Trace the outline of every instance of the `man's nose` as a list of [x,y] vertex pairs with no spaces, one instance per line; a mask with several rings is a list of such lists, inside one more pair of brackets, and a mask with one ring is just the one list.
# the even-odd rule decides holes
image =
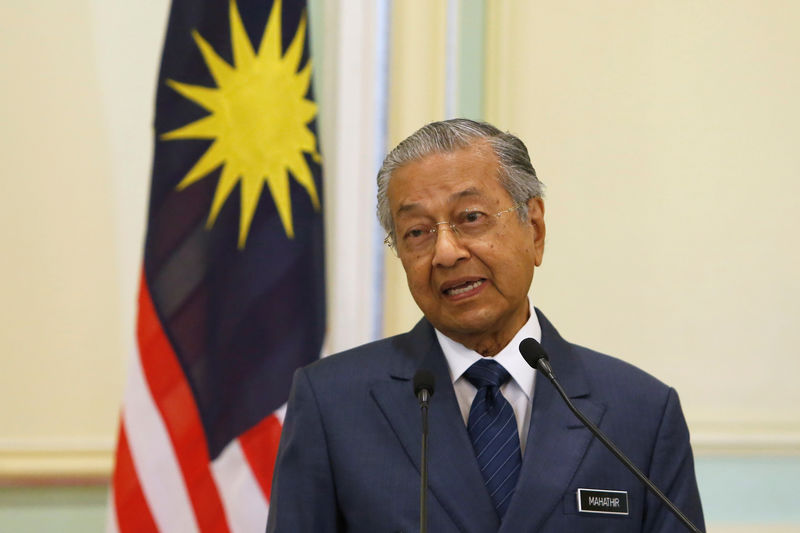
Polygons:
[[447,222],[437,223],[437,231],[435,237],[433,263],[434,265],[447,267],[452,266],[461,259],[469,256],[469,252],[463,244],[457,231]]

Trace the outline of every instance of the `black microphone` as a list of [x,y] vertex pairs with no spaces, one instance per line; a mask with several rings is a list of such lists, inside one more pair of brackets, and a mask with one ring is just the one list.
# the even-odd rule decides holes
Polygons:
[[532,338],[526,338],[519,344],[519,349],[522,356],[531,367],[543,373],[554,386],[569,408],[584,425],[656,496],[660,499],[677,518],[693,533],[704,533],[695,526],[667,497],[648,477],[644,475],[638,467],[595,425],[589,420],[574,406],[557,380],[550,366],[548,356],[539,342]]
[[414,393],[418,399],[421,407],[427,408],[429,399],[433,395],[435,380],[434,376],[430,371],[423,369],[419,369],[415,374],[413,379]]
[[415,374],[413,378],[414,393],[419,402],[422,416],[422,432],[420,480],[420,533],[427,533],[427,508],[426,501],[428,480],[427,469],[427,448],[428,426],[428,403],[434,392],[434,387],[435,379],[433,374],[429,371],[425,369],[419,369]]

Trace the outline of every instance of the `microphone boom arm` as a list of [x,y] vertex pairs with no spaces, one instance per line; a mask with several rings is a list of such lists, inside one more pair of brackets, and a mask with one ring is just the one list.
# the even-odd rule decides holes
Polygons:
[[655,496],[665,504],[668,508],[688,529],[694,533],[703,533],[700,529],[696,527],[652,481],[594,424],[581,413],[572,403],[563,389],[555,378],[545,359],[539,360],[547,365],[547,370],[542,371],[545,375],[552,383],[573,414],[598,438],[608,450],[612,452]]

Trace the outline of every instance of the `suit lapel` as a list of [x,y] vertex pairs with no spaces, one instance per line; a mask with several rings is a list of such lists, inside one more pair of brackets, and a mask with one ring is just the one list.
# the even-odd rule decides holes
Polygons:
[[386,382],[376,383],[371,392],[380,409],[392,427],[414,467],[420,471],[421,430],[420,411],[413,393],[411,381],[417,368],[426,368],[435,375],[436,389],[430,403],[428,452],[429,464],[429,499],[434,498],[449,514],[460,530],[480,532],[497,531],[499,523],[478,467],[471,444],[459,410],[446,361],[430,324],[423,319],[408,335],[401,337],[396,346],[406,356],[395,358],[400,362],[391,371]]
[[[592,438],[591,433],[585,428],[564,403],[553,386],[541,373],[537,373],[530,427],[519,482],[500,531],[536,531],[562,500],[570,482],[574,476]],[[572,355],[570,347],[541,313],[538,313],[542,331],[542,344],[548,354],[555,374],[575,406],[597,425],[601,420],[605,407],[591,402],[588,382],[580,361]]]

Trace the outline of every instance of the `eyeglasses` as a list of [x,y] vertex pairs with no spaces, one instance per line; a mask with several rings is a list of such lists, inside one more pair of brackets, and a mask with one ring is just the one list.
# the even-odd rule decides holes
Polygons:
[[388,233],[383,242],[397,255],[399,251],[415,253],[422,253],[429,252],[433,247],[436,240],[436,235],[441,225],[447,225],[459,239],[463,240],[475,239],[487,234],[496,224],[498,220],[503,214],[515,211],[520,208],[526,206],[526,202],[520,202],[507,209],[498,212],[492,215],[486,213],[476,208],[467,209],[459,213],[450,221],[444,221],[431,224],[415,224],[407,228],[398,229],[397,238],[393,232]]

